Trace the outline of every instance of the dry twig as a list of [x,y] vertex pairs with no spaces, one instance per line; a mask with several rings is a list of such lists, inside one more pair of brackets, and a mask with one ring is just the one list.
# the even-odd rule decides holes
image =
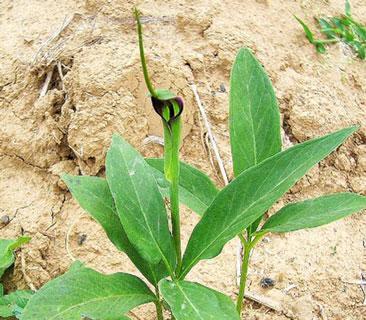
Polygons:
[[364,298],[363,304],[365,307],[366,303],[366,274],[362,272],[361,275],[361,279],[360,284],[362,292],[363,290]]
[[62,65],[60,61],[58,61],[57,64],[58,71],[61,82],[62,87],[62,91],[65,91],[64,80],[64,76],[62,70]]
[[153,135],[150,135],[146,137],[143,141],[143,145],[146,145],[151,143],[156,144],[158,144],[164,146],[164,139],[161,137]]
[[50,83],[52,78],[53,72],[53,67],[51,70],[47,72],[46,78],[44,83],[40,91],[40,97],[44,97],[46,94],[48,90],[49,86]]
[[198,105],[201,116],[207,131],[208,137],[217,162],[219,167],[220,172],[225,185],[229,183],[226,171],[221,157],[218,149],[217,144],[211,129],[211,126],[208,119],[206,112],[198,94],[197,88],[195,84],[191,84],[191,88],[194,94],[197,105]]
[[282,310],[282,305],[278,302],[274,301],[267,297],[260,295],[259,294],[247,291],[245,294],[245,298],[246,298],[253,301],[265,306],[268,308],[278,312],[281,312]]

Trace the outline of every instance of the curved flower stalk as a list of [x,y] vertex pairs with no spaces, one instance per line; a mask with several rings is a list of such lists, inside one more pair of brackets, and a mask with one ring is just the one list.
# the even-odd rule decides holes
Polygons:
[[170,198],[171,214],[172,230],[177,257],[178,271],[180,267],[182,254],[181,247],[179,203],[179,174],[180,170],[179,161],[179,153],[181,134],[181,115],[183,111],[183,99],[175,95],[166,89],[155,89],[152,84],[148,73],[143,44],[142,27],[140,19],[140,12],[135,8],[134,12],[137,24],[139,43],[140,56],[145,82],[150,94],[153,107],[155,111],[161,118],[164,131],[164,169],[165,177],[170,183]]

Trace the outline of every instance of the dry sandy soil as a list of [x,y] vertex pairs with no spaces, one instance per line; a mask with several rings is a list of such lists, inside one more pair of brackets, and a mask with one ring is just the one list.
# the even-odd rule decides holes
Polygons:
[[[114,249],[99,226],[78,207],[59,178],[61,171],[77,174],[103,175],[105,155],[113,132],[120,133],[146,156],[161,156],[163,147],[153,143],[143,144],[148,135],[161,135],[159,122],[152,113],[140,69],[135,32],[131,14],[134,0],[58,0],[0,0],[0,216],[8,215],[12,221],[7,225],[0,225],[0,238],[11,238],[24,234],[32,236],[31,243],[18,252],[15,269],[6,276],[7,288],[33,286],[38,288],[47,281],[66,271],[73,259],[78,259],[103,272],[134,271],[125,256]],[[216,167],[212,166],[205,139],[206,134],[189,84],[196,84],[212,125],[228,174],[232,177],[228,128],[228,95],[230,66],[239,47],[250,47],[265,67],[275,87],[281,110],[285,147],[358,122],[362,128],[338,150],[310,172],[275,207],[280,207],[286,202],[338,191],[348,190],[366,194],[366,62],[359,61],[342,45],[333,45],[326,55],[317,55],[293,17],[293,13],[312,23],[312,18],[322,13],[329,15],[343,12],[344,0],[298,0],[248,1],[190,0],[155,1],[149,0],[137,3],[144,15],[146,48],[155,83],[168,87],[182,95],[186,101],[184,142],[182,149],[183,159],[208,173],[219,185],[223,184]],[[359,214],[325,227],[283,235],[269,235],[253,255],[249,279],[249,290],[279,304],[281,311],[273,311],[260,304],[250,302],[243,318],[250,320],[311,319],[353,320],[366,319],[363,291],[357,283],[366,267],[366,214]],[[237,240],[233,240],[216,259],[202,262],[194,269],[191,278],[235,297]],[[184,208],[183,221],[185,241],[198,218]],[[366,16],[365,0],[353,0],[354,16],[363,21]],[[135,319],[154,319],[152,306],[146,306],[135,312]],[[264,276],[276,279],[276,286],[271,289],[262,289],[258,283]],[[83,234],[86,239],[81,245]]]

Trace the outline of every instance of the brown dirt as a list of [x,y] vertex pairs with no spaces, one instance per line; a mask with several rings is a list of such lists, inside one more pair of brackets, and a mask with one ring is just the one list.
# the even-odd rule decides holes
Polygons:
[[[77,205],[58,178],[61,172],[103,175],[105,154],[113,131],[120,133],[146,156],[161,155],[163,148],[154,144],[143,145],[143,140],[149,135],[161,135],[159,124],[151,111],[140,69],[135,33],[131,17],[134,1],[126,0],[42,1],[1,0],[0,8],[0,215],[9,215],[12,220],[8,226],[0,226],[0,238],[12,238],[24,233],[33,237],[31,243],[22,249],[27,280],[21,270],[21,261],[19,252],[14,274],[8,275],[7,282],[23,287],[30,283],[37,287],[66,270],[74,257],[103,272],[134,271],[125,256],[115,250],[99,227]],[[336,14],[343,10],[343,0],[247,1],[190,0],[156,1],[149,0],[137,3],[146,16],[145,25],[146,48],[155,83],[177,90],[186,100],[184,144],[182,150],[184,160],[204,170],[221,185],[217,170],[211,166],[205,146],[197,108],[189,84],[194,82],[206,107],[228,172],[232,176],[228,129],[228,93],[219,91],[220,85],[229,90],[229,71],[237,49],[242,46],[250,47],[264,65],[274,83],[283,118],[284,140],[290,145],[358,122],[363,127],[335,153],[312,170],[276,207],[290,201],[332,192],[348,190],[366,194],[366,66],[341,45],[332,46],[326,55],[318,56],[307,42],[300,27],[292,17],[292,12],[309,21],[319,13]],[[325,227],[281,236],[271,235],[259,246],[252,258],[249,289],[282,304],[282,312],[275,312],[252,302],[245,312],[244,319],[318,319],[353,320],[366,319],[366,311],[360,286],[351,282],[359,281],[361,272],[366,270],[366,215],[359,214]],[[235,296],[235,276],[237,241],[233,240],[218,258],[200,263],[193,271],[191,278]],[[184,209],[183,222],[185,240],[198,219],[188,211]],[[353,12],[361,21],[366,15],[365,0],[353,0]],[[277,280],[275,288],[264,290],[258,284],[265,275]],[[151,305],[136,311],[144,319],[153,319]],[[40,92],[48,73],[54,71],[46,94],[41,98]],[[83,233],[88,237],[81,246],[77,241]],[[62,68],[63,82],[57,68],[57,62]]]

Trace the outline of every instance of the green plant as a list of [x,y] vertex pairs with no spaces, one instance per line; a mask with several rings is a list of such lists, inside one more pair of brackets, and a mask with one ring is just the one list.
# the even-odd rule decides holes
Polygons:
[[[0,283],[0,319],[16,316],[15,317],[19,318],[26,304],[30,298],[33,292],[29,290],[18,290],[5,295],[2,284]],[[19,239],[13,240],[0,239],[0,280],[6,270],[13,264],[15,260],[14,251],[22,245],[29,242],[30,238],[26,237],[20,237]]]
[[[49,282],[31,298],[22,315],[22,320],[75,320],[85,317],[89,319],[128,319],[127,313],[136,306],[151,302],[155,304],[158,320],[164,319],[163,309],[168,309],[176,320],[226,319],[236,320],[240,318],[250,254],[255,245],[267,232],[285,232],[318,226],[338,219],[366,207],[366,198],[355,194],[346,193],[327,196],[286,206],[259,227],[265,212],[312,167],[340,145],[349,136],[356,131],[357,127],[347,128],[326,136],[299,144],[285,151],[281,151],[279,110],[271,84],[263,69],[248,49],[241,49],[238,54],[231,75],[230,110],[230,131],[235,179],[222,190],[218,190],[205,174],[179,160],[180,130],[183,101],[167,90],[156,90],[150,80],[145,60],[139,14],[136,10],[141,59],[144,76],[155,111],[160,115],[164,131],[164,159],[144,159],[131,145],[115,134],[106,159],[106,179],[95,177],[62,175],[76,201],[97,221],[101,224],[112,243],[127,255],[149,283],[154,292],[138,277],[124,273],[104,275],[75,262],[67,273]],[[245,248],[239,296],[236,309],[230,298],[216,291],[185,279],[190,270],[201,260],[213,258],[219,254],[226,243],[238,234]],[[202,217],[192,233],[183,256],[181,255],[179,201],[186,205]],[[169,199],[172,230],[170,231],[164,198]]]
[[350,2],[347,0],[345,6],[345,14],[339,17],[323,18],[317,19],[320,28],[320,32],[325,35],[327,39],[316,39],[310,29],[302,20],[295,16],[295,17],[302,26],[307,38],[316,48],[319,53],[324,53],[326,50],[325,45],[328,44],[342,41],[352,48],[361,60],[366,58],[366,26],[355,20],[352,16]]

